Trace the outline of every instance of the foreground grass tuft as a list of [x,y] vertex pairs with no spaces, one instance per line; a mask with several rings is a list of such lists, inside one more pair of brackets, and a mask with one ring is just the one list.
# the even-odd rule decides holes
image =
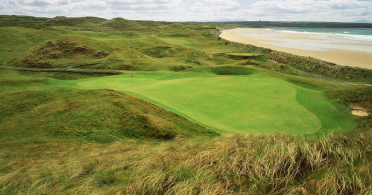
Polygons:
[[319,139],[296,137],[280,135],[265,135],[251,136],[231,135],[214,138],[201,138],[167,142],[150,142],[142,143],[130,141],[117,142],[109,144],[82,144],[57,141],[43,144],[21,145],[11,151],[3,147],[1,151],[0,188],[3,194],[26,193],[30,194],[57,193],[63,192],[77,194],[106,193],[111,194],[368,194],[372,193],[371,184],[371,156],[372,152],[371,143],[372,133],[368,132],[350,136],[340,135],[329,135]]

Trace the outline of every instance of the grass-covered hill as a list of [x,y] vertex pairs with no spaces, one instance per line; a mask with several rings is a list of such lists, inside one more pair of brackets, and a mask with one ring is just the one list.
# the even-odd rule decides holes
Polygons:
[[[31,136],[40,135],[40,137],[71,138],[77,140],[81,139],[98,142],[111,142],[126,138],[146,138],[170,140],[178,136],[183,137],[190,137],[204,135],[208,135],[212,136],[217,134],[202,127],[188,121],[184,118],[149,103],[118,92],[107,90],[79,91],[73,91],[69,92],[69,89],[62,88],[60,89],[56,89],[45,91],[32,91],[11,93],[6,96],[2,96],[2,127],[0,130],[2,137],[18,136]],[[20,99],[15,104],[14,99]],[[31,97],[30,101],[25,97]]]
[[[220,136],[175,114],[149,103],[117,91],[106,89],[99,90],[77,89],[68,79],[62,82],[70,83],[70,87],[52,87],[49,80],[71,74],[69,73],[22,72],[10,70],[0,70],[0,107],[1,111],[0,126],[0,190],[1,194],[95,194],[270,194],[368,194],[372,192],[371,186],[372,138],[371,129],[372,117],[363,117],[355,118],[358,125],[354,131],[348,133],[323,135],[322,137],[308,137],[274,134],[244,135],[240,134]],[[345,104],[356,104],[364,106],[371,102],[371,87],[326,91],[330,99]],[[86,80],[87,76],[76,74],[75,81]],[[93,74],[88,80],[96,79]],[[222,75],[227,79],[232,76]]]
[[50,41],[48,41],[30,49],[29,51],[24,53],[24,54],[12,59],[10,62],[13,66],[32,67],[37,68],[52,68],[72,66],[78,66],[88,64],[93,64],[102,63],[112,59],[117,60],[125,58],[130,59],[138,59],[145,58],[141,52],[135,49],[127,47],[116,47],[107,43],[101,42],[96,40],[83,37],[71,36],[63,37]]
[[5,66],[16,66],[24,70],[0,69],[0,194],[203,194],[274,194],[372,194],[372,133],[372,116],[352,116],[351,109],[362,108],[365,113],[372,113],[372,71],[357,68],[343,67],[313,59],[243,44],[234,43],[219,39],[213,35],[218,31],[213,23],[178,23],[143,21],[131,21],[120,18],[110,20],[92,17],[72,18],[63,17],[41,18],[22,16],[0,16],[0,65]]
[[19,57],[13,59],[13,60],[9,62],[16,66],[21,66],[41,68],[64,67],[68,66],[69,64],[74,65],[81,63],[89,63],[89,61],[94,61],[99,59],[104,58],[110,55],[107,51],[99,50],[91,46],[87,46],[90,45],[92,40],[82,38],[70,37],[66,37],[53,41],[49,41],[35,48]]
[[[16,27],[5,27],[0,29],[0,43],[5,46],[1,48],[0,60],[3,65],[40,68],[54,68],[61,67],[78,66],[90,64],[87,68],[102,69],[127,70],[148,70],[171,69],[174,67],[181,66],[200,65],[199,61],[209,57],[205,52],[199,49],[170,44],[158,38],[148,35],[131,37],[108,33],[97,33],[86,31],[73,31],[65,27],[60,27],[46,28],[38,30],[28,28]],[[44,36],[37,36],[41,33]]]
[[80,17],[76,18],[60,17],[54,17],[56,18],[46,20],[48,26],[61,26],[80,27],[87,27],[92,26],[96,24],[100,24],[106,22],[107,20],[102,18],[94,17]]
[[[312,58],[304,57],[243,44],[233,43],[222,40],[216,41],[214,34],[218,31],[215,26],[222,26],[216,23],[179,23],[144,21],[132,21],[121,18],[115,18],[110,20],[92,17],[72,18],[63,17],[47,18],[38,18],[22,16],[1,16],[0,43],[5,46],[1,48],[0,61],[5,65],[33,67],[60,67],[76,65],[95,64],[86,68],[103,69],[140,70],[185,70],[197,66],[204,65],[208,66],[212,65],[237,64],[239,60],[241,64],[253,65],[271,69],[277,69],[272,64],[268,65],[267,60],[278,62],[285,65],[280,67],[280,71],[288,73],[292,71],[288,67],[314,74],[344,80],[371,83],[372,71],[368,70],[344,66],[344,67]],[[51,42],[55,44],[63,39],[67,39],[78,47],[88,47],[91,52],[78,52],[74,55],[61,55],[58,53],[64,53],[67,48],[52,48],[56,51],[36,52]],[[102,52],[97,56],[94,52]],[[38,36],[41,32],[44,36]],[[16,44],[20,42],[24,45]],[[248,60],[242,63],[244,59]]]
[[137,22],[127,20],[122,18],[114,18],[114,19],[106,21],[100,24],[101,26],[111,28],[111,30],[116,31],[114,30],[121,31],[135,31],[136,29],[141,27],[142,25],[135,23]]
[[[216,134],[190,122],[179,116],[144,101],[113,90],[78,90],[74,88],[48,88],[48,80],[54,75],[50,73],[31,73],[0,70],[1,75],[0,86],[1,108],[0,129],[0,190],[1,194],[128,194],[293,194],[368,194],[372,193],[371,184],[372,141],[371,126],[359,126],[355,131],[336,135],[330,134],[320,137],[303,137],[276,134],[242,135],[224,135],[215,137]],[[361,89],[329,91],[327,95],[333,100],[356,104],[370,101],[371,88],[359,88]],[[357,124],[371,124],[371,117],[357,119],[363,122]]]
[[143,53],[145,53],[150,56],[158,58],[171,57],[177,57],[181,58],[183,57],[204,58],[208,57],[206,53],[199,50],[189,48],[169,46],[156,46],[154,47],[150,47],[144,48],[142,49]]
[[[111,142],[120,140],[124,138],[149,138],[169,140],[179,136],[183,137],[206,136],[212,136],[217,134],[200,126],[190,122],[184,118],[147,102],[113,90],[76,90],[71,88],[33,89],[25,90],[22,88],[46,84],[48,77],[33,79],[33,76],[21,75],[17,79],[17,74],[12,71],[6,71],[2,70],[1,75],[2,75],[1,84],[4,91],[1,95],[2,100],[0,105],[1,113],[1,125],[0,130],[2,139],[6,139],[6,137],[25,137],[40,139],[49,137],[82,140],[87,140],[99,142]],[[7,90],[8,87],[13,87],[13,90]]]
[[0,15],[0,27],[21,27],[37,29],[41,29],[51,27],[62,26],[69,27],[75,30],[80,30],[96,32],[107,32],[131,36],[137,36],[145,34],[152,34],[174,36],[190,36],[194,35],[203,36],[213,33],[215,24],[209,23],[203,24],[203,26],[197,24],[189,23],[160,22],[146,21],[131,21],[121,18],[114,18],[110,20],[96,17],[81,17],[73,18],[63,17],[45,18],[25,16],[14,16]]

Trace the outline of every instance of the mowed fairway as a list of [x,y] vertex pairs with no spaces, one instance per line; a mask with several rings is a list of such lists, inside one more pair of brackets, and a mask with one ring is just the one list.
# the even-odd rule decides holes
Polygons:
[[[320,130],[329,130],[344,131],[351,130],[354,126],[349,113],[328,100],[321,92],[304,89],[281,80],[259,74],[247,76],[220,76],[208,73],[183,73],[158,72],[154,73],[133,73],[132,80],[130,74],[73,81],[65,81],[55,80],[51,81],[50,86],[68,86],[91,89],[104,88],[122,91],[141,98],[179,114],[219,132],[258,133],[267,133],[280,132],[295,135],[315,133]],[[313,102],[305,97],[315,98]],[[299,89],[302,97],[297,97]]]

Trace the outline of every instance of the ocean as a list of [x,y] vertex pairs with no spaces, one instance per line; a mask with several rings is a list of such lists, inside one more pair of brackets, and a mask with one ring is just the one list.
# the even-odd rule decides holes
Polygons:
[[279,28],[273,30],[278,31],[292,33],[308,33],[323,34],[334,35],[338,35],[342,36],[346,38],[363,39],[372,40],[372,28]]

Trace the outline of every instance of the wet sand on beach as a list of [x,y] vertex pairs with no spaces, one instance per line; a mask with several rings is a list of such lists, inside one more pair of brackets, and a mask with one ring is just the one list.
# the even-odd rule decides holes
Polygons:
[[[319,37],[310,33],[293,33],[269,32],[264,29],[232,29],[223,31],[220,37],[226,40],[268,48],[279,51],[291,53],[296,55],[313,57],[325,61],[334,63],[340,65],[356,67],[368,69],[372,69],[372,53],[346,49],[349,47],[351,48],[360,45],[372,46],[372,42],[355,41],[354,43],[350,42],[340,42],[338,43],[332,40],[332,35]],[[322,51],[321,49],[318,50],[310,48],[308,50],[306,44],[312,41],[316,42],[323,41],[329,41],[335,47],[340,46],[340,49],[328,48]],[[290,41],[296,41],[297,45],[292,48],[280,46],[281,43],[285,43],[290,44]],[[302,47],[297,44],[302,40],[304,43],[303,48],[299,49],[295,47]],[[261,36],[251,36],[258,33]],[[250,36],[249,32],[253,32]]]

